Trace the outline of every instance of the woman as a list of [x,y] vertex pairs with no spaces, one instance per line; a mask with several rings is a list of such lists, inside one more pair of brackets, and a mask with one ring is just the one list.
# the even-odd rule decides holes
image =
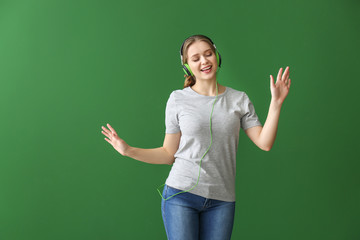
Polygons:
[[114,129],[108,124],[109,130],[104,127],[102,133],[109,139],[105,138],[120,154],[145,162],[155,164],[168,164],[173,166],[164,185],[161,206],[163,219],[168,240],[190,240],[194,239],[215,240],[221,240],[230,239],[233,227],[235,211],[235,181],[236,157],[240,127],[244,130],[248,137],[262,150],[269,151],[272,147],[275,140],[281,107],[289,91],[291,82],[289,78],[289,66],[282,75],[282,67],[278,72],[276,84],[270,74],[270,86],[272,97],[267,118],[263,127],[260,122],[254,107],[246,93],[218,84],[216,78],[217,71],[221,64],[221,57],[211,39],[203,35],[193,35],[186,39],[181,47],[180,54],[186,78],[183,90],[174,90],[170,95],[166,105],[166,133],[163,146],[158,148],[148,149],[135,148],[130,146],[118,136]]

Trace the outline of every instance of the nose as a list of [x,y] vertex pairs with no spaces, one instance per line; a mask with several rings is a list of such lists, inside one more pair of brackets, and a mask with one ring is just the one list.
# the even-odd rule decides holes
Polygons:
[[201,56],[201,61],[202,65],[205,65],[209,62],[207,58],[203,56]]

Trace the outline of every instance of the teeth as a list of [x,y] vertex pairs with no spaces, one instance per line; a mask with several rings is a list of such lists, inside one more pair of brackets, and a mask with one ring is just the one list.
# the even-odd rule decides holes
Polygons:
[[202,69],[202,71],[207,70],[211,68],[211,65],[210,67]]

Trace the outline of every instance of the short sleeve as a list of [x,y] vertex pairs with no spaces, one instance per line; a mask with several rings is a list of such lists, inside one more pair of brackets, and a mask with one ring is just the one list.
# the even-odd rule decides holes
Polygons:
[[178,115],[174,93],[173,91],[170,95],[166,105],[165,116],[165,121],[166,133],[176,133],[180,131],[180,129]]
[[247,94],[245,92],[242,104],[243,109],[245,114],[241,117],[241,127],[244,131],[245,130],[251,127],[258,126],[262,126],[262,125],[255,111],[255,109]]

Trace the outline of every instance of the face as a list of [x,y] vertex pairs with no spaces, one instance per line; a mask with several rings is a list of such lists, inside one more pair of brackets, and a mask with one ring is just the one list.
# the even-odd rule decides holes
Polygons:
[[[208,80],[216,78],[216,72],[218,65],[215,53],[211,49],[210,45],[204,41],[194,41],[188,49],[188,55],[187,62],[191,70],[195,76],[197,80]],[[208,67],[211,66],[210,70],[207,71],[201,70]]]

